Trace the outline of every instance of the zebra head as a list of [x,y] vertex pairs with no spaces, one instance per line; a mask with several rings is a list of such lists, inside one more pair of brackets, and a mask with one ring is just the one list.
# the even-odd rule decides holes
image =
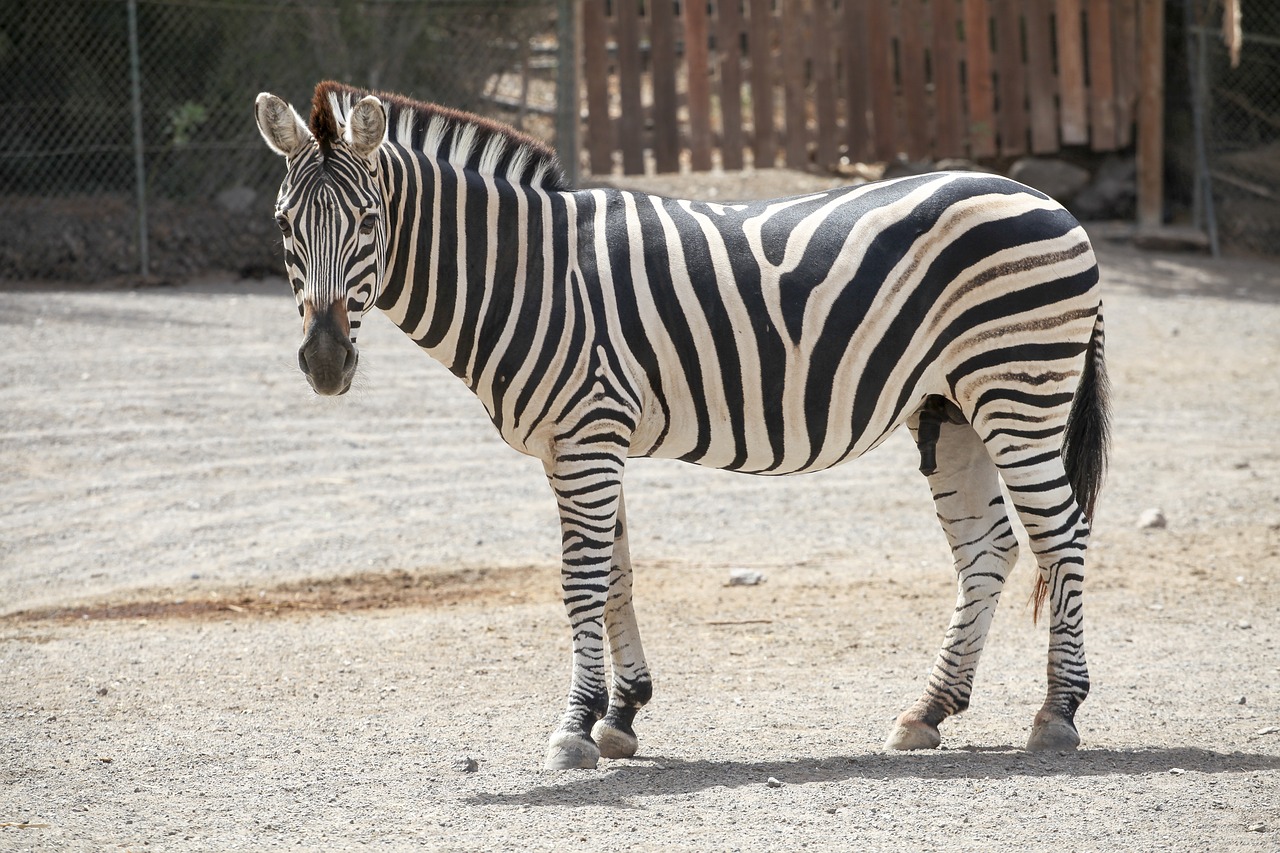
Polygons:
[[287,172],[278,194],[274,217],[283,235],[286,269],[303,321],[303,340],[299,350],[299,365],[317,394],[341,395],[350,389],[358,360],[355,341],[362,317],[376,300],[385,271],[386,239],[384,200],[380,185],[378,149],[386,138],[387,114],[379,99],[370,95],[356,102],[315,104],[310,128],[290,105],[275,95],[263,93],[256,98],[255,112],[258,127],[269,148],[286,158]]

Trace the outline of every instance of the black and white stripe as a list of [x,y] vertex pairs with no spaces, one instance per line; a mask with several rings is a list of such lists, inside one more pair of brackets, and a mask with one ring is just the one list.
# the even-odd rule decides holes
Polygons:
[[[754,474],[780,475],[825,469],[870,450],[905,423],[917,437],[942,524],[953,548],[961,592],[926,692],[897,722],[888,743],[897,749],[935,746],[941,720],[965,708],[992,612],[1018,550],[999,485],[1004,481],[1036,554],[1050,606],[1049,693],[1028,741],[1031,748],[1075,747],[1074,712],[1087,693],[1080,600],[1088,522],[1105,458],[1106,401],[1097,266],[1084,230],[1062,207],[1041,193],[995,175],[937,173],[771,201],[718,205],[615,190],[568,191],[550,152],[507,128],[398,97],[381,95],[386,138],[365,160],[346,149],[364,92],[328,82],[317,89],[311,142],[292,151],[280,205],[296,236],[286,253],[291,277],[319,307],[344,301],[353,322],[373,303],[473,390],[508,444],[542,460],[560,510],[564,548],[563,590],[573,634],[574,664],[568,707],[547,753],[549,767],[595,766],[598,756],[630,755],[637,747],[630,721],[652,691],[632,608],[622,480],[627,457],[653,455]],[[372,250],[341,250],[370,209],[379,216]],[[330,268],[346,257],[347,287],[311,272]],[[267,124],[262,133],[280,151],[280,133]]]

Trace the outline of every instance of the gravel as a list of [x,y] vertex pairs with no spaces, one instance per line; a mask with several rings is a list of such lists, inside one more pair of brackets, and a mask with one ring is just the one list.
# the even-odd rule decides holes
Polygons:
[[[890,755],[880,746],[894,716],[919,694],[955,597],[948,554],[909,440],[897,434],[865,459],[807,478],[751,478],[643,459],[628,472],[628,504],[639,616],[656,682],[654,702],[637,719],[640,755],[587,772],[545,773],[540,760],[568,686],[569,640],[558,590],[556,518],[538,463],[506,450],[465,388],[377,317],[364,328],[360,386],[343,400],[314,399],[294,363],[299,324],[285,283],[211,280],[166,289],[116,290],[13,286],[0,290],[0,326],[8,355],[0,389],[0,581],[0,850],[260,850],[286,846],[313,849],[555,850],[585,847],[688,850],[908,849],[1275,850],[1280,814],[1280,456],[1273,430],[1280,390],[1280,278],[1274,265],[1137,252],[1100,240],[1116,418],[1113,465],[1094,529],[1086,605],[1093,692],[1078,715],[1083,747],[1073,754],[1031,755],[1019,751],[1043,692],[1045,632],[1025,606],[1034,575],[1024,556],[994,623],[969,711],[943,725],[942,750]],[[655,189],[722,200],[813,188],[807,176],[756,173],[741,179],[671,179]],[[1178,523],[1154,535],[1133,522],[1156,503]],[[764,585],[727,586],[730,568],[767,574]]]

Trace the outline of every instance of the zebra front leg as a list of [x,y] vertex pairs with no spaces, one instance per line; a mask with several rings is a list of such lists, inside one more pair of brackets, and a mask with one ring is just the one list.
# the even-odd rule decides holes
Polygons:
[[612,673],[612,686],[608,709],[604,717],[595,724],[591,734],[604,758],[624,758],[634,756],[639,745],[632,724],[636,714],[652,697],[652,684],[643,649],[633,606],[632,591],[632,569],[629,552],[624,498],[620,494],[604,625],[608,635]]
[[[1018,549],[1000,489],[997,471],[979,437],[967,423],[957,424],[933,420],[937,432],[935,471],[926,472],[939,518],[953,552],[959,590],[955,609],[923,695],[897,718],[886,742],[886,748],[902,750],[935,748],[942,742],[937,726],[946,718],[967,709],[979,658],[1005,579],[1016,561]],[[908,424],[918,437],[919,418],[915,415]]]
[[572,674],[567,706],[558,729],[550,736],[545,763],[546,770],[595,769],[601,753],[590,733],[594,723],[604,715],[608,706],[604,669],[604,622],[609,590],[611,564],[621,493],[622,459],[607,452],[573,449],[559,453],[548,469],[548,478],[557,499],[562,531],[562,593],[572,633]]

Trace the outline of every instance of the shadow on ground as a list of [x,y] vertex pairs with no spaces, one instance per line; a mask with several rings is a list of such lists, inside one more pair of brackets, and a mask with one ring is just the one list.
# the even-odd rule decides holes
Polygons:
[[568,773],[555,782],[522,792],[499,794],[476,794],[467,801],[476,806],[550,806],[573,805],[634,806],[634,801],[657,795],[690,794],[719,786],[734,788],[765,785],[771,777],[786,785],[866,780],[871,782],[898,779],[954,780],[1110,776],[1143,776],[1180,770],[1189,773],[1217,774],[1280,770],[1280,756],[1243,753],[1221,753],[1195,748],[1124,750],[1084,750],[1071,754],[1035,755],[1011,747],[963,749],[906,754],[876,754],[832,757],[815,761],[749,763],[728,761],[688,761],[660,758],[640,758],[604,767],[604,773]]

